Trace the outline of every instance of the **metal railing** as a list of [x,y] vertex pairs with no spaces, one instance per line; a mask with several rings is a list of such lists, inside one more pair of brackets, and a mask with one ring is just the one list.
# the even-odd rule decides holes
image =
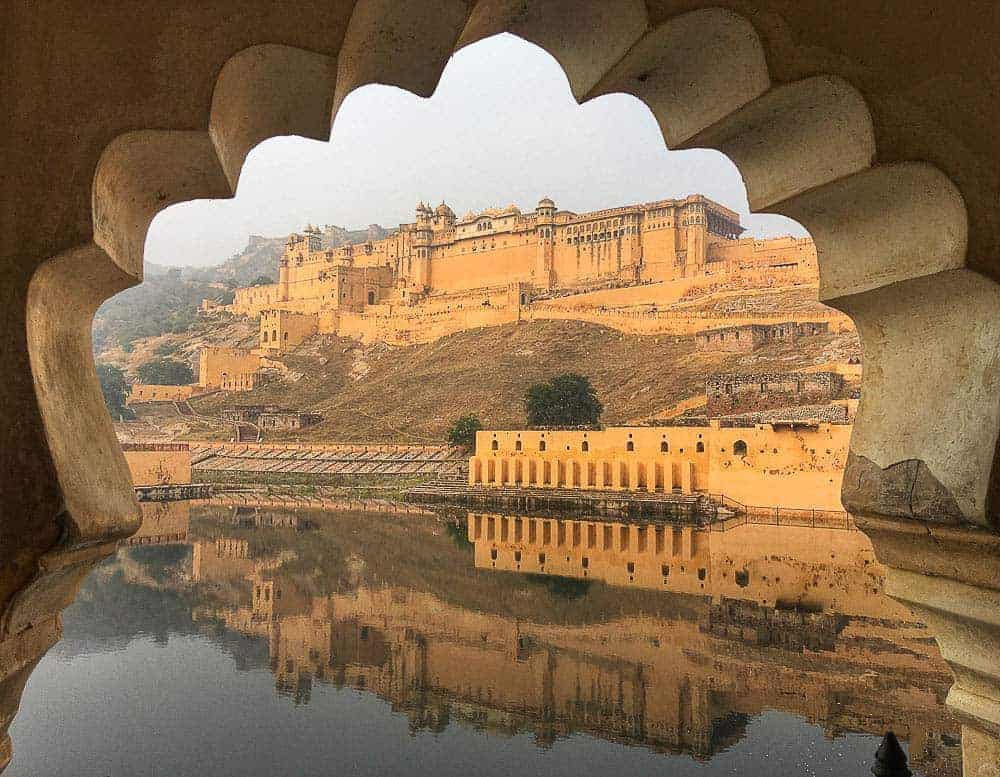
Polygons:
[[712,522],[712,528],[723,532],[736,526],[748,524],[851,530],[855,528],[853,518],[845,511],[803,508],[794,508],[746,505],[723,494],[708,494],[709,498],[718,506],[733,510],[734,516],[727,518],[720,518]]

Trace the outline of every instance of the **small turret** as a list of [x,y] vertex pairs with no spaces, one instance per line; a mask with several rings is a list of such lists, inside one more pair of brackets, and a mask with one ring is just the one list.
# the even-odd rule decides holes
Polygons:
[[536,221],[540,223],[544,222],[551,223],[555,216],[556,209],[554,201],[547,196],[539,201],[536,211]]

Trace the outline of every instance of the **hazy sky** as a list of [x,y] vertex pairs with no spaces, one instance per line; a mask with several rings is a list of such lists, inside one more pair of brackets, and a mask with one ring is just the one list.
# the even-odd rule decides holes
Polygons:
[[581,211],[701,193],[739,212],[750,235],[806,234],[796,223],[779,216],[750,216],[741,177],[725,156],[711,150],[667,151],[653,115],[640,100],[624,95],[609,95],[578,106],[559,64],[542,50],[516,37],[504,34],[465,48],[450,59],[435,94],[427,100],[393,87],[374,85],[358,89],[346,99],[336,117],[329,143],[289,137],[271,139],[258,146],[246,160],[235,199],[184,203],[167,209],[154,220],[147,239],[146,260],[157,263],[179,265],[214,265],[243,248],[249,234],[281,236],[311,223],[359,228],[375,222],[390,228],[413,220],[416,201],[448,202],[459,216],[469,211],[512,203],[531,211],[542,196],[552,196],[558,207]]

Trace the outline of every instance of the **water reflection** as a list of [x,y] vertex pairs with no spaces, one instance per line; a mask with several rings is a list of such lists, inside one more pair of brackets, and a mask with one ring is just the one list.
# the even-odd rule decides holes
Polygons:
[[[477,771],[494,774],[522,738],[538,753],[571,743],[544,771],[561,774],[596,773],[592,737],[621,768],[628,753],[648,752],[686,774],[684,764],[706,761],[709,774],[758,773],[864,774],[881,733],[891,727],[910,743],[911,765],[926,775],[960,775],[957,725],[942,706],[951,679],[931,638],[906,610],[880,594],[881,572],[865,536],[854,530],[746,525],[719,532],[574,520],[475,514],[451,523],[422,511],[362,513],[301,505],[151,505],[140,532],[91,578],[65,617],[65,637],[43,662],[47,684],[83,670],[85,657],[110,652],[149,656],[150,644],[171,647],[159,660],[198,663],[205,643],[232,660],[195,694],[176,702],[195,710],[235,683],[233,672],[267,672],[275,694],[306,714],[328,687],[386,701],[386,712],[367,724],[395,759],[394,774],[459,773],[470,747],[483,748]],[[187,774],[178,753],[190,742],[122,741],[109,729],[114,748],[131,752],[111,774]],[[17,751],[10,775],[81,773],[41,767],[39,706],[60,704],[55,697],[34,698],[30,684],[14,734]],[[291,725],[280,705],[242,705],[238,689],[229,716],[253,720],[244,734]],[[213,761],[211,740],[201,740],[203,773],[274,774],[263,762]],[[401,716],[412,735],[437,734],[440,762],[390,732]],[[318,767],[327,756],[320,742],[297,745],[295,756]],[[322,698],[321,719],[350,715],[345,697]],[[380,773],[374,758],[340,765],[348,773]],[[171,696],[176,669],[163,669],[162,693]],[[475,745],[453,741],[459,735],[475,737]],[[79,721],[67,719],[70,739]],[[241,747],[230,740],[214,748]]]

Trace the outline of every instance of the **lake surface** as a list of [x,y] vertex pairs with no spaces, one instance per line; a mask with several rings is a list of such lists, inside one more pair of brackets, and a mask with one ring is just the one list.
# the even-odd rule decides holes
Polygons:
[[14,759],[5,777],[88,777],[322,775],[585,775],[630,774],[713,775],[867,775],[882,734],[891,727],[905,743],[916,774],[960,775],[959,727],[943,706],[951,678],[926,630],[880,591],[882,573],[863,534],[854,530],[744,525],[717,532],[587,521],[476,514],[451,520],[412,512],[367,513],[276,504],[149,504],[141,533],[92,574],[63,618],[64,636],[32,673],[13,726]]

